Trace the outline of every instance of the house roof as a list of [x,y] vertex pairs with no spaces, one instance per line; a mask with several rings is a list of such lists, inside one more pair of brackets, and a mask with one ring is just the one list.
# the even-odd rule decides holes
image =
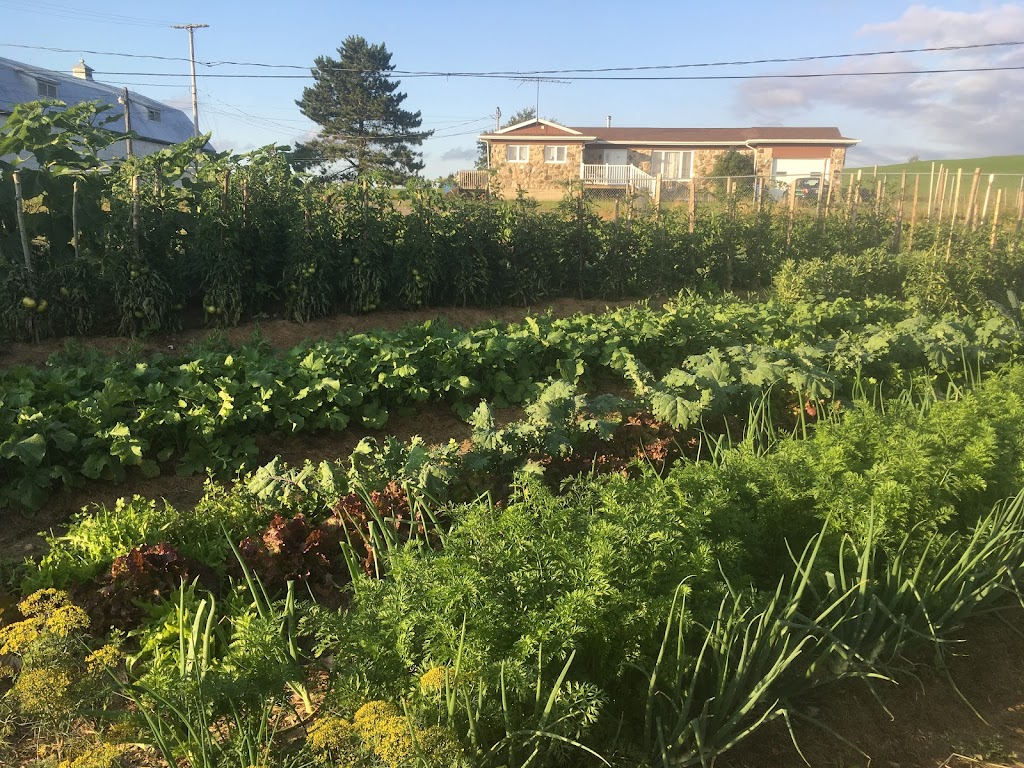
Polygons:
[[[38,85],[40,80],[57,85],[57,99],[69,105],[97,100],[117,111],[108,114],[123,116],[123,108],[118,101],[124,89],[95,81],[76,77],[71,74],[54,71],[0,57],[0,114],[9,114],[17,104],[39,100]],[[180,110],[129,90],[130,113],[132,129],[141,139],[167,144],[179,143],[193,136],[192,119]],[[123,133],[123,123],[111,122],[106,127],[111,131]],[[150,110],[159,111],[160,120],[150,120]],[[87,66],[81,61],[80,66],[89,71]]]
[[[556,137],[593,143],[643,145],[698,145],[721,146],[752,144],[794,143],[827,144],[839,146],[856,144],[860,140],[843,137],[837,127],[756,127],[734,128],[668,128],[646,127],[568,127],[541,120],[532,120],[496,132],[481,135],[480,139],[523,139]],[[556,129],[561,128],[564,132],[549,131],[548,127]]]

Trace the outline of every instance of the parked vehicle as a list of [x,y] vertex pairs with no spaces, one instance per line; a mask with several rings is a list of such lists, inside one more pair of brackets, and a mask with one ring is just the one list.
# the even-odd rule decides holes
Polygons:
[[797,179],[793,182],[795,186],[795,196],[798,198],[809,198],[814,199],[819,195],[819,191],[826,194],[828,189],[828,183],[819,177],[802,177]]

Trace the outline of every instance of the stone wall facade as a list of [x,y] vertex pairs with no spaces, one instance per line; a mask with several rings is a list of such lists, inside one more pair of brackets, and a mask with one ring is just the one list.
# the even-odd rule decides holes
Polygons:
[[[567,184],[580,179],[580,164],[603,164],[605,146],[587,146],[552,136],[550,141],[540,142],[492,141],[490,145],[490,160],[500,195],[507,198],[514,198],[520,190],[537,199],[558,199],[564,194]],[[698,177],[711,177],[717,159],[730,150],[725,147],[697,148],[690,150],[678,150],[665,146],[666,151],[692,151],[691,173]],[[753,155],[755,163],[755,176],[769,179],[772,173],[774,154],[772,146],[760,146],[755,149],[744,148],[737,150],[745,155]],[[652,153],[662,147],[627,147],[626,163],[634,166],[646,173],[651,173]],[[511,145],[529,146],[529,159],[525,162],[507,162],[507,147]],[[566,159],[564,163],[549,163],[545,161],[545,146],[566,146]],[[833,173],[842,172],[845,163],[846,147],[831,148],[830,163]]]
[[[492,141],[490,145],[491,168],[495,170],[495,180],[502,198],[515,198],[520,189],[538,199],[557,199],[561,197],[570,181],[578,180],[580,176],[580,166],[583,156],[583,145],[579,143],[574,144],[563,141],[554,140],[549,143],[539,142],[523,142],[517,146],[529,146],[529,154],[527,162],[507,162],[507,147],[518,143]],[[566,158],[564,163],[550,163],[545,161],[545,146],[566,146]]]

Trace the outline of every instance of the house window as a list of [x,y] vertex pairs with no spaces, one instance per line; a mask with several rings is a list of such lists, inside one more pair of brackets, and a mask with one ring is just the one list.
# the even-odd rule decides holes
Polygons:
[[545,163],[566,163],[566,146],[546,146],[544,151]]
[[149,122],[161,122],[161,110],[152,108],[147,108],[147,114]]
[[37,91],[39,98],[46,99],[57,99],[58,95],[57,83],[51,81],[37,80]]
[[664,179],[691,179],[692,157],[692,152],[688,151],[652,151],[651,171],[652,175],[661,174]]
[[524,163],[529,161],[529,145],[507,145],[507,161],[511,163]]

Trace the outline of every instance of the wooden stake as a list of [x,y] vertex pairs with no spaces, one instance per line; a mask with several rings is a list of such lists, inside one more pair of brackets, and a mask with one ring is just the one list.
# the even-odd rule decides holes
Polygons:
[[12,175],[15,193],[15,204],[16,222],[19,230],[24,260],[25,267],[31,281],[33,273],[33,267],[31,249],[24,217],[24,205],[20,175],[20,172],[14,171]]
[[1024,221],[1024,194],[1018,194],[1018,204],[1017,219],[1015,227],[1015,237],[1020,237],[1022,226],[1022,221]]
[[929,181],[928,204],[926,211],[926,219],[930,221],[934,200],[934,189],[936,178],[936,165],[934,161],[932,161]]
[[826,193],[826,186],[830,186],[828,182],[828,178],[829,159],[824,160],[823,170],[820,179],[818,192],[816,200],[815,212],[817,218],[821,218],[823,198]]
[[964,179],[964,168],[956,168],[956,179],[955,183],[949,185],[949,222],[956,222],[956,215],[959,211],[959,186]]
[[247,223],[247,212],[249,204],[249,192],[248,179],[244,177],[241,183],[242,199],[242,223],[244,227]]
[[979,187],[981,171],[980,167],[974,170],[972,181],[965,213],[965,222],[973,231],[975,227],[975,223],[977,198]]
[[936,191],[936,200],[938,204],[937,217],[937,224],[941,224],[945,200],[946,169],[940,165],[939,173]]
[[875,204],[874,211],[876,216],[880,215],[884,192],[884,187],[883,180],[879,179],[876,184],[875,197]]
[[996,199],[996,206],[993,213],[990,240],[990,249],[994,249],[996,244],[999,221],[1000,209],[1002,200],[1003,190],[998,188]]
[[903,171],[898,202],[896,210],[894,236],[894,245],[893,252],[899,253],[901,244],[903,211],[906,187],[906,171]]
[[133,244],[136,258],[141,258],[140,225],[140,207],[139,184],[140,179],[138,175],[133,175],[131,181],[132,203],[132,216]]
[[80,259],[79,224],[78,206],[79,188],[79,182],[77,179],[73,184],[72,214],[73,234],[72,242],[75,255],[76,261]]
[[913,241],[917,215],[919,186],[920,180],[920,174],[915,175],[914,196],[912,206],[910,226],[908,237],[908,251],[913,251]]
[[655,177],[654,199],[653,201],[655,216],[659,215],[660,209],[663,179],[663,175],[660,171]]
[[995,177],[995,174],[990,174],[980,217],[980,221],[984,221],[987,217],[989,205],[990,197]]
[[688,211],[689,217],[689,232],[693,233],[695,230],[696,214],[697,206],[696,199],[697,191],[696,187],[697,183],[697,178],[695,174],[691,179],[690,184],[690,190]]

